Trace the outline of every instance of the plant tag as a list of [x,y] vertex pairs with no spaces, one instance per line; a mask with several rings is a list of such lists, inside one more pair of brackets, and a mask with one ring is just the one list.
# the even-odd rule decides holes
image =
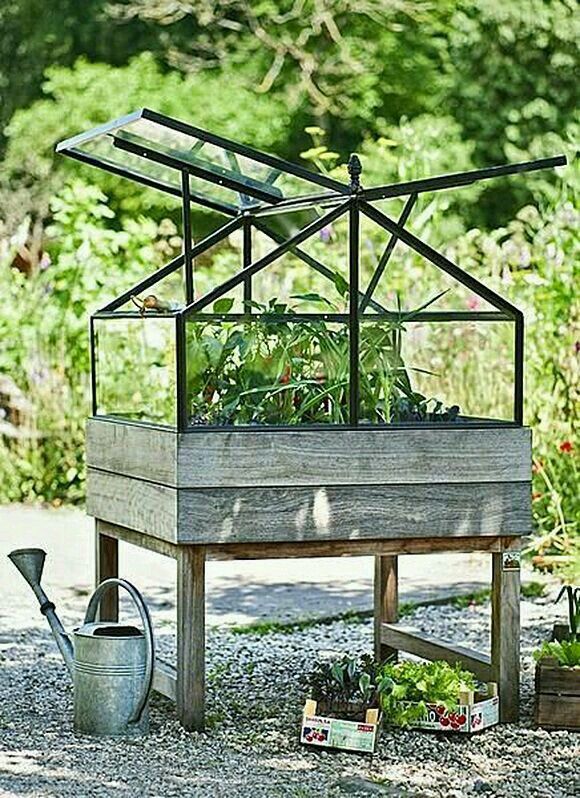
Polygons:
[[521,557],[521,552],[517,551],[511,552],[502,552],[502,567],[504,571],[511,571],[520,569]]

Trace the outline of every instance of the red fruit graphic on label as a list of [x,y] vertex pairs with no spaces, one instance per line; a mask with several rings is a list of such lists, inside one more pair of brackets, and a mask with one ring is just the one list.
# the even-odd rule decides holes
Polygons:
[[441,717],[440,720],[440,724],[444,727],[446,727],[450,725],[450,721],[449,718],[445,717]]
[[462,714],[457,717],[457,722],[461,725],[463,725],[466,721],[466,715],[464,714]]

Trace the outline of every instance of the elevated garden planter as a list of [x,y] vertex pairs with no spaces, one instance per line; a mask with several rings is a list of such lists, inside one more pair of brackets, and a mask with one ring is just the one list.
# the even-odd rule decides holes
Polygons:
[[[364,189],[356,156],[349,163],[350,185],[144,109],[58,144],[59,152],[180,198],[183,212],[183,253],[99,310],[91,319],[93,411],[87,426],[88,512],[96,518],[98,580],[117,574],[117,543],[120,539],[177,558],[178,643],[177,668],[159,664],[156,689],[176,699],[181,722],[189,729],[204,726],[204,571],[206,559],[355,555],[376,554],[376,651],[387,654],[395,645],[386,624],[396,621],[398,554],[443,551],[482,551],[492,553],[494,603],[491,657],[453,649],[448,656],[476,665],[485,678],[499,681],[503,720],[515,720],[518,710],[519,575],[516,557],[521,536],[530,533],[530,431],[522,427],[523,317],[517,309],[404,227],[416,202],[426,193],[503,175],[562,165],[563,157]],[[192,238],[192,204],[209,214],[203,223],[206,233],[196,244]],[[434,656],[432,643],[399,636],[397,646]],[[397,222],[384,204],[405,201]],[[478,393],[475,378],[485,372],[486,394]],[[104,611],[116,615],[114,594]],[[216,213],[229,219],[215,228]],[[413,261],[399,259],[402,248]]]

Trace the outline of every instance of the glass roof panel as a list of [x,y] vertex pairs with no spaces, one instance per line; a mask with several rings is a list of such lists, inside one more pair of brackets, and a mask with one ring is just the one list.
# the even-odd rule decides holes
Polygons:
[[175,194],[181,194],[181,171],[185,169],[190,174],[190,189],[193,200],[215,207],[220,206],[231,211],[263,205],[276,204],[284,200],[320,193],[320,185],[332,197],[349,192],[346,185],[302,167],[223,138],[145,109],[62,142],[56,147],[58,151]]

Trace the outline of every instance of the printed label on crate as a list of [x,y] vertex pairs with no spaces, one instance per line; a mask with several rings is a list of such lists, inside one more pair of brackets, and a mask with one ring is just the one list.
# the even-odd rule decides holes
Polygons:
[[517,551],[511,552],[502,552],[502,562],[503,570],[506,571],[519,570],[521,561],[521,552]]
[[373,752],[375,747],[377,729],[379,725],[315,716],[304,716],[301,733],[301,742],[324,747],[333,747],[364,752]]
[[462,731],[468,729],[468,708],[463,706],[458,707],[455,711],[450,711],[441,705],[427,705],[427,715],[424,719],[418,720],[411,725],[418,728],[433,729],[438,729],[450,731]]
[[470,723],[470,727],[471,731],[475,731],[486,728],[499,722],[499,700],[496,696],[487,700],[477,703],[471,708]]
[[412,723],[411,728],[441,731],[470,733],[481,730],[497,723],[499,719],[499,700],[497,696],[474,704],[460,706],[451,712],[440,705],[427,705],[427,717]]

